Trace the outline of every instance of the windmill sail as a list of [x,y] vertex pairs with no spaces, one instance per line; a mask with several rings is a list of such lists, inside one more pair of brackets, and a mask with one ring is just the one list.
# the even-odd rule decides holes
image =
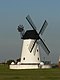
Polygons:
[[28,15],[26,18],[27,20],[34,30],[36,30],[36,27],[32,20],[30,16]]
[[30,43],[29,47],[28,48],[31,53],[31,50],[35,41],[36,40],[32,40]]
[[[36,27],[33,22],[30,16],[28,15],[26,18],[29,23],[33,29],[33,31],[34,29],[36,33],[39,37],[40,41],[41,48],[42,47],[47,54],[51,53],[50,52],[49,50],[42,39],[41,36],[38,35],[41,34],[42,35],[48,24],[46,20],[44,22],[41,29],[40,29],[39,33],[37,33],[36,28]],[[29,50],[31,53],[38,39],[36,38],[34,42],[32,43],[31,41],[31,44],[29,46]]]
[[41,30],[40,28],[39,34],[41,34],[42,35],[48,24],[46,20],[45,20],[43,24]]
[[36,45],[35,43],[34,52],[34,56],[36,54],[38,42],[37,43]]
[[40,41],[39,41],[41,46],[46,53],[47,54],[49,55],[50,52],[48,48],[40,36]]

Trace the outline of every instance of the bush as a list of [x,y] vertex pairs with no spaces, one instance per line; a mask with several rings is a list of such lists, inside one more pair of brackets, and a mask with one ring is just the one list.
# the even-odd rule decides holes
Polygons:
[[15,61],[13,60],[9,60],[8,59],[7,64],[10,65],[12,61],[13,62],[15,63]]
[[53,68],[58,68],[58,65],[57,64],[53,64],[52,67]]

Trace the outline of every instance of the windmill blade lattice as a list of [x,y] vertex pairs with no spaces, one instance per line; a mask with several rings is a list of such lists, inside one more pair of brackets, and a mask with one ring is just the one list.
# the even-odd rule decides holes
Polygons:
[[28,48],[31,53],[31,50],[35,41],[34,39],[32,42],[31,40],[29,47]]
[[43,49],[46,53],[47,54],[49,55],[50,51],[40,36],[40,44]]
[[34,56],[36,54],[38,42],[37,43],[36,45],[35,43],[34,52]]
[[34,30],[36,30],[36,27],[32,20],[30,16],[28,15],[26,18],[27,20]]
[[48,24],[46,20],[45,20],[43,24],[41,30],[40,28],[39,34],[41,34],[42,35]]

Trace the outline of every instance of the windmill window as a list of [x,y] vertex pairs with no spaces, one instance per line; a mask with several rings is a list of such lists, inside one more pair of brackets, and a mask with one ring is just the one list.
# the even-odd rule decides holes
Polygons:
[[37,51],[38,53],[38,48]]
[[38,59],[39,61],[39,58]]
[[25,57],[22,59],[25,60]]

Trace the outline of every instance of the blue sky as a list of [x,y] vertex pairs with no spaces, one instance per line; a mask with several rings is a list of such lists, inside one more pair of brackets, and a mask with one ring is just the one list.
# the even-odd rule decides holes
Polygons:
[[[22,42],[20,38],[20,36],[17,30],[17,26],[20,24],[23,24],[25,28],[25,30],[30,29],[31,29],[30,25],[28,23],[25,18],[28,14],[31,16],[33,21],[37,27],[38,32],[39,31],[45,19],[47,20],[48,24],[48,26],[43,35],[44,36],[42,36],[49,48],[51,52],[49,56],[50,60],[53,62],[58,62],[58,58],[60,54],[60,0],[0,0],[0,61],[2,61],[10,59],[15,59],[19,58],[21,51],[21,47],[22,43],[20,42]],[[44,56],[45,58],[46,56],[46,60],[48,58],[46,54],[41,50],[42,56],[42,60]]]

